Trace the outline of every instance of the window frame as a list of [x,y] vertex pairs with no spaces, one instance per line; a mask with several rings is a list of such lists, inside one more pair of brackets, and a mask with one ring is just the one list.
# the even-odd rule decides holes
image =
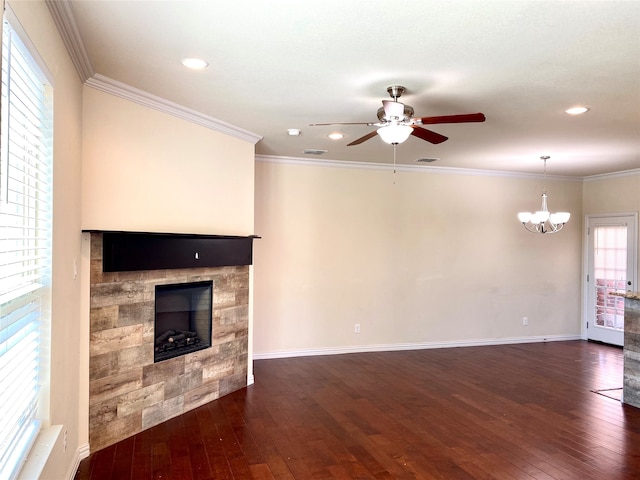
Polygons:
[[[11,462],[6,465],[11,471],[9,478],[17,478],[40,431],[50,426],[50,346],[52,273],[53,260],[52,249],[53,215],[53,83],[51,75],[14,13],[7,5],[4,11],[3,24],[7,23],[12,31],[12,39],[24,57],[25,63],[35,74],[38,81],[42,83],[43,97],[43,105],[46,115],[44,138],[45,175],[48,186],[44,201],[46,207],[44,220],[46,229],[43,237],[36,237],[36,241],[43,243],[44,238],[44,273],[39,286],[41,302],[38,324],[39,340],[37,360],[38,368],[37,383],[39,387],[35,402],[36,408],[32,427],[30,434],[15,443],[21,448],[18,454],[10,454]],[[0,207],[6,213],[8,202],[8,174],[9,156],[6,152],[11,148],[11,142],[7,143],[5,132],[7,122],[5,105],[0,105],[0,122],[2,130],[0,137],[0,176]],[[0,317],[6,316],[8,309],[2,312],[2,306],[8,306],[11,302],[0,304]],[[2,65],[0,72],[0,80],[4,81],[2,70],[6,67]],[[5,238],[6,234],[0,236],[0,241]],[[5,40],[4,31],[0,37]],[[11,451],[15,444],[6,450]],[[0,355],[5,353],[0,349]],[[4,100],[0,95],[0,102]]]

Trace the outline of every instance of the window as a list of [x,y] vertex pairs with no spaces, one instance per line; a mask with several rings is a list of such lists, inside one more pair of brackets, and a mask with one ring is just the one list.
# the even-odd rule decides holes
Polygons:
[[627,280],[627,225],[608,225],[606,226],[595,226],[593,230],[594,240],[594,273],[596,296],[596,325],[620,330],[624,330],[624,315],[625,299],[622,297],[609,295],[613,292],[625,292]]
[[48,351],[47,345],[50,314],[50,299],[52,192],[52,88],[13,28],[5,21],[3,25],[2,44],[2,74],[0,124],[0,410],[2,417],[0,432],[0,476],[2,480],[15,478],[39,430],[42,413],[42,395],[47,391],[46,370]]

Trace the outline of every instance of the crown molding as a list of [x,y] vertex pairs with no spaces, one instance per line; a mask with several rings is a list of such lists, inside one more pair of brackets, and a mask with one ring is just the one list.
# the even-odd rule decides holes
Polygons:
[[228,135],[255,144],[263,138],[261,136],[169,101],[96,73],[93,68],[76,22],[70,3],[66,0],[44,0],[47,6],[77,72],[81,80],[85,85],[139,104]]
[[616,178],[637,176],[640,175],[640,169],[634,169],[618,172],[608,173],[596,175],[588,176],[583,178],[585,182],[588,182],[600,180]]
[[[344,168],[370,170],[388,170],[391,166],[387,164],[364,162],[345,161],[328,159],[318,159],[299,157],[292,157],[268,155],[256,155],[256,161],[268,163],[273,163],[295,165],[316,166],[323,167]],[[397,169],[401,169],[399,165]]]
[[[339,168],[345,168],[367,170],[394,170],[404,172],[456,175],[497,177],[522,178],[544,178],[543,174],[524,173],[450,167],[444,167],[429,165],[397,165],[378,163],[346,161],[327,159],[312,159],[300,157],[292,157],[261,155],[256,155],[256,161],[272,163]],[[571,182],[582,182],[582,177],[573,177],[547,174],[546,179],[561,180]]]
[[95,73],[79,31],[70,5],[67,0],[45,0],[45,3],[49,10],[77,72],[82,82],[86,82]]
[[95,74],[85,82],[86,86],[105,92],[152,109],[154,109],[173,116],[228,135],[255,144],[263,138],[262,136],[243,129],[188,108],[115,80],[99,74]]

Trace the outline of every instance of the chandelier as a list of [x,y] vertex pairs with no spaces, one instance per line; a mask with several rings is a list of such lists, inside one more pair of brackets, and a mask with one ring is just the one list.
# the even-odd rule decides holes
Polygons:
[[544,162],[544,181],[541,205],[541,209],[535,212],[519,212],[517,217],[529,232],[545,234],[546,233],[555,233],[561,230],[568,221],[570,217],[570,212],[562,212],[550,213],[547,204],[546,181],[546,161],[551,157],[547,156],[542,156],[541,158]]

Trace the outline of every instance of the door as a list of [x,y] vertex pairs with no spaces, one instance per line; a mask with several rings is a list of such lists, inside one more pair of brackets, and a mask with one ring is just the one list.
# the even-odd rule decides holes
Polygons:
[[636,290],[637,272],[636,254],[637,250],[637,213],[615,214],[603,216],[587,216],[586,225],[587,263],[586,292],[586,325],[587,339],[599,341],[615,345],[623,346],[624,322],[624,298],[610,294],[614,292],[624,292],[628,290]]

